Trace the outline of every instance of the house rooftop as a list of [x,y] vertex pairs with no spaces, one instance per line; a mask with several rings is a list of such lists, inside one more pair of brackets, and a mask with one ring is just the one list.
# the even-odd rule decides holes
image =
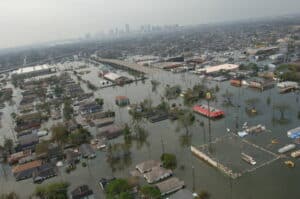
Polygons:
[[156,184],[157,187],[160,191],[162,195],[165,195],[176,191],[184,187],[184,182],[175,177],[171,177],[173,178],[170,178],[166,180]]
[[173,174],[172,170],[166,169],[162,167],[155,167],[151,169],[151,171],[145,174],[144,175],[144,176],[146,179],[148,183],[153,183],[164,179],[172,175]]
[[116,100],[128,99],[128,97],[124,96],[116,96]]
[[75,189],[71,192],[72,198],[73,199],[83,199],[87,197],[88,196],[89,196],[93,195],[93,191],[86,185],[81,185],[83,186],[80,186]]
[[41,160],[38,160],[30,162],[20,165],[18,165],[12,168],[12,173],[15,173],[13,174],[28,170],[29,169],[31,169],[39,167],[42,165],[42,161]]
[[180,190],[169,197],[169,199],[193,199],[194,197],[192,192],[186,189],[181,189],[183,190]]
[[163,164],[159,161],[153,160],[148,160],[146,161],[136,165],[136,169],[140,171],[140,173],[143,173],[148,172],[152,170],[152,168],[157,167],[159,167]]

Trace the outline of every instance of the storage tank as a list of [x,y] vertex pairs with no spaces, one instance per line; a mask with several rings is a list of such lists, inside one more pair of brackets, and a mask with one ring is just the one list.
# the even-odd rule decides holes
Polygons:
[[287,145],[283,147],[278,150],[279,153],[285,153],[297,147],[296,146],[295,144],[290,144],[288,145]]

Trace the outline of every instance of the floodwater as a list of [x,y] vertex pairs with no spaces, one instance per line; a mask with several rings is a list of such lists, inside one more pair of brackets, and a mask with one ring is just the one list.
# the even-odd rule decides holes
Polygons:
[[[175,170],[175,176],[184,181],[188,189],[193,190],[193,181],[195,182],[195,190],[199,192],[204,190],[210,193],[212,199],[269,199],[296,198],[300,197],[300,190],[298,186],[300,181],[299,160],[295,160],[296,167],[292,169],[287,167],[282,163],[287,159],[280,159],[268,165],[234,180],[192,155],[188,144],[183,143],[185,131],[176,131],[177,124],[168,120],[156,123],[142,123],[148,132],[147,142],[143,144],[133,143],[130,149],[131,155],[113,170],[107,162],[105,152],[98,151],[96,159],[88,161],[88,167],[84,168],[79,164],[76,170],[68,174],[62,171],[58,177],[47,180],[43,184],[55,181],[67,181],[71,183],[70,191],[78,185],[87,184],[94,190],[97,198],[105,198],[98,184],[100,178],[112,175],[119,177],[128,177],[130,171],[134,169],[136,164],[149,159],[159,159],[163,151],[176,154],[179,167]],[[215,83],[206,82],[208,86],[215,87],[216,83],[220,89],[217,102],[212,102],[211,105],[217,108],[222,108],[227,116],[219,120],[212,121],[212,139],[223,136],[227,133],[226,128],[234,129],[237,121],[240,128],[245,121],[250,125],[263,124],[271,131],[253,136],[249,135],[246,139],[275,153],[281,147],[292,142],[286,135],[286,131],[300,125],[297,115],[300,108],[296,99],[298,95],[294,93],[284,94],[279,94],[276,88],[262,92],[244,87],[238,88],[230,86],[229,82]],[[138,103],[147,98],[152,100],[154,105],[159,104],[166,85],[180,84],[183,90],[203,81],[198,76],[190,74],[175,74],[163,71],[159,71],[150,75],[148,80],[142,81],[121,87],[111,87],[94,91],[95,97],[104,98],[104,109],[112,109],[116,111],[116,123],[131,123],[127,108],[119,108],[113,103],[116,95],[125,95],[129,97],[131,103]],[[27,198],[35,189],[31,179],[19,182],[15,182],[7,165],[3,165],[0,171],[0,193],[15,191],[23,198]],[[204,144],[203,128],[198,123],[202,120],[208,133],[208,122],[206,118],[196,114],[197,122],[190,128],[191,136],[191,144],[197,146]],[[290,105],[290,109],[284,113],[289,122],[281,124],[272,121],[272,117],[280,117],[279,112],[273,109],[273,105],[282,102]],[[245,100],[253,97],[261,99],[256,106],[259,112],[257,116],[248,116],[245,111]],[[227,90],[234,94],[233,101],[235,105],[239,104],[241,108],[231,107],[222,106],[222,95]],[[83,75],[83,79],[87,79],[96,85],[103,81],[97,77],[97,70],[94,66],[91,73]],[[215,147],[214,154],[231,160],[231,152],[224,147]],[[161,83],[158,87],[156,92],[152,92],[151,79],[155,79]],[[1,128],[1,135],[10,135],[7,128]],[[124,142],[122,137],[111,141],[111,143],[120,143]],[[171,100],[170,103],[184,103],[180,97],[176,100]],[[275,145],[270,144],[272,139],[277,139],[279,143]],[[267,103],[267,96],[272,100],[269,106]],[[92,133],[97,133],[98,129],[91,128]],[[8,108],[1,110],[6,113]],[[193,180],[193,166],[195,175]],[[233,158],[232,161],[240,161]]]

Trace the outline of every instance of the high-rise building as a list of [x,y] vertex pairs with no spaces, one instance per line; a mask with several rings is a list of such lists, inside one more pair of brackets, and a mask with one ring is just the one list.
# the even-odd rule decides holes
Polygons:
[[125,27],[125,31],[127,34],[130,33],[130,28],[129,24],[126,24]]

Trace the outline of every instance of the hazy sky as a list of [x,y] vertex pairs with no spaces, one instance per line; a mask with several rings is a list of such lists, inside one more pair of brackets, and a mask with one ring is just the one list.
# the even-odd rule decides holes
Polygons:
[[206,23],[269,16],[300,13],[300,0],[196,0],[0,0],[0,48],[11,47],[41,42],[71,38],[76,38],[82,36],[87,32],[94,33],[108,30],[113,27],[123,27],[127,22],[132,27],[138,26],[142,24],[155,24],[159,25],[170,24],[182,24],[180,25]]

